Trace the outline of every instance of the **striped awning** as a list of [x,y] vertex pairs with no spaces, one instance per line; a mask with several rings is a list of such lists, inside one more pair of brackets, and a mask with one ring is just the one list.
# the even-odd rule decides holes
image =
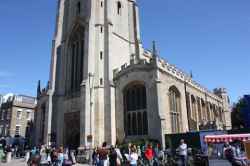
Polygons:
[[226,134],[224,135],[209,135],[205,136],[205,142],[210,143],[223,143],[227,142],[240,141],[246,141],[250,140],[250,134]]

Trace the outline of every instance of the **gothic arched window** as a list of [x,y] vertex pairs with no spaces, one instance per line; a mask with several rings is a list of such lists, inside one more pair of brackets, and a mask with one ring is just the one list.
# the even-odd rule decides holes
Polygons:
[[143,126],[142,122],[143,122],[142,118],[142,114],[143,113],[139,112],[138,111],[137,116],[138,130],[138,135],[142,135],[143,133]]
[[81,13],[81,3],[79,1],[77,4],[77,15],[80,15]]
[[213,120],[215,121],[217,117],[217,108],[215,104],[213,104]]
[[211,121],[214,121],[215,116],[214,115],[214,105],[212,104],[210,104],[210,109],[211,115],[210,119],[211,117]]
[[195,98],[192,94],[191,98],[192,112],[192,116],[193,120],[197,121],[197,110],[196,107],[197,109],[196,104],[197,103]]
[[83,79],[84,61],[84,28],[82,27],[78,27],[71,36],[69,40],[69,42],[68,49],[69,47],[67,63],[68,63],[68,68],[67,77],[69,81],[68,83],[67,90],[68,93],[75,92],[80,90],[80,85]]
[[210,121],[211,121],[210,110],[209,112],[210,108],[210,103],[207,103],[207,120]]
[[118,1],[117,4],[117,14],[120,15],[121,15],[121,13],[122,5],[120,1]]
[[180,97],[180,93],[176,87],[171,87],[169,90],[169,95],[170,109],[171,121],[172,131],[173,133],[177,133],[180,132],[180,118],[181,114]]
[[147,111],[143,112],[143,135],[147,135],[148,133],[148,123],[147,112],[145,112]]
[[129,113],[127,116],[126,123],[124,124],[127,124],[126,128],[127,126],[126,130],[127,128],[127,133],[128,135],[132,135],[132,131],[130,130],[132,130],[131,123],[131,117]]
[[190,98],[190,94],[188,93],[187,92],[186,97],[187,111],[188,119],[190,120],[192,115],[191,112]]
[[198,114],[198,119],[200,123],[202,120],[202,116],[201,103],[200,98],[197,98]]
[[124,97],[124,126],[126,133],[127,136],[146,135],[148,134],[148,123],[147,112],[146,107],[147,109],[146,102],[147,104],[146,99],[147,99],[146,94],[146,87],[141,83],[130,84],[127,88],[126,87],[123,93]]
[[220,116],[219,114],[220,117],[219,118],[221,122],[225,123],[224,114],[223,115],[223,110],[220,106],[219,108],[219,110]]
[[202,118],[204,118],[201,120],[207,120],[206,108],[205,103],[203,99],[201,99],[201,104],[203,116]]
[[40,128],[41,126],[40,131],[41,129],[40,134],[41,134],[40,136],[40,140],[43,144],[44,142],[44,138],[45,132],[44,134],[45,130],[45,126],[46,120],[45,122],[46,118],[45,120],[46,114],[46,106],[44,103],[41,107],[41,119],[40,124],[41,124]]

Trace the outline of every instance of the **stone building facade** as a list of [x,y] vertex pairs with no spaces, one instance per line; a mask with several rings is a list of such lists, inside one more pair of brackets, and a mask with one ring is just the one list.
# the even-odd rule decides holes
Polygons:
[[149,56],[151,60],[142,60],[136,64],[132,62],[128,65],[123,66],[120,70],[116,70],[114,80],[116,87],[116,123],[116,129],[117,138],[122,139],[120,140],[129,139],[145,138],[160,140],[164,145],[164,137],[166,134],[183,133],[191,131],[210,130],[222,130],[231,128],[229,104],[229,100],[226,90],[223,88],[219,88],[211,92],[194,81],[190,76],[174,66],[168,63],[149,52],[144,52],[146,57]]
[[39,135],[55,135],[55,141],[58,145],[87,146],[99,145],[104,141],[114,144],[118,140],[122,141],[127,140],[143,138],[157,139],[164,144],[164,134],[177,133],[209,128],[213,127],[217,129],[230,128],[230,118],[228,96],[225,89],[221,88],[211,92],[194,81],[189,75],[160,58],[154,44],[152,51],[145,50],[142,46],[140,35],[139,12],[136,0],[59,0],[56,25],[56,30],[53,43],[50,78],[46,107],[48,114],[48,131]]
[[10,137],[21,136],[27,138],[32,136],[32,128],[34,120],[34,112],[36,105],[36,99],[33,97],[22,95],[17,95],[9,94],[5,96],[4,95],[4,100],[2,104],[1,103],[0,118],[0,137],[5,137],[12,136]]
[[41,89],[40,85],[40,81],[39,81],[37,89],[37,103],[36,110],[34,116],[34,144],[37,145],[45,144],[51,140],[51,135],[48,135],[48,124],[49,117],[48,119],[49,113],[48,115],[49,105],[49,101],[48,88],[48,84],[46,88]]

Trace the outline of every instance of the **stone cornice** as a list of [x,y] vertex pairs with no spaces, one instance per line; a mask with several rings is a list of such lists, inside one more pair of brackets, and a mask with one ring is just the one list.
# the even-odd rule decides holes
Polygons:
[[157,65],[151,63],[146,61],[147,60],[142,60],[138,63],[140,64],[132,64],[134,63],[128,64],[130,65],[124,64],[121,68],[121,70],[116,70],[114,73],[114,80],[116,80],[123,76],[123,75],[128,74],[135,71],[145,71],[158,70],[163,73],[164,73],[173,78],[177,80],[183,82],[181,83],[186,83],[186,85],[191,87],[202,93],[206,93],[206,95],[215,100],[219,102],[222,102],[220,97],[206,89],[196,82],[192,80],[193,79],[184,72],[173,65],[167,63],[161,59],[158,59],[157,61]]
[[[171,64],[167,61],[161,58],[158,58],[157,62],[157,66],[161,69],[160,70],[165,72],[183,82],[185,82],[189,85],[193,87],[201,92],[206,93],[211,97],[217,100],[221,100],[221,98],[212,92],[195,81],[184,71],[180,69],[174,65]],[[144,56],[150,59],[153,57],[151,51],[144,49],[143,56]]]
[[142,64],[138,63],[140,64],[134,64],[127,66],[125,65],[127,64],[123,65],[123,69],[119,71],[114,74],[114,80],[116,80],[123,76],[124,75],[128,74],[135,71],[150,71],[154,69],[154,66],[153,66],[149,64]]

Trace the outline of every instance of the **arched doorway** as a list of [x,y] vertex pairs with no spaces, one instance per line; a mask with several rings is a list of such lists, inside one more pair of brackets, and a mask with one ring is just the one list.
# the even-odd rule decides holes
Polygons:
[[64,116],[64,146],[67,147],[75,149],[79,147],[80,145],[80,112],[73,112],[71,113],[66,113]]

